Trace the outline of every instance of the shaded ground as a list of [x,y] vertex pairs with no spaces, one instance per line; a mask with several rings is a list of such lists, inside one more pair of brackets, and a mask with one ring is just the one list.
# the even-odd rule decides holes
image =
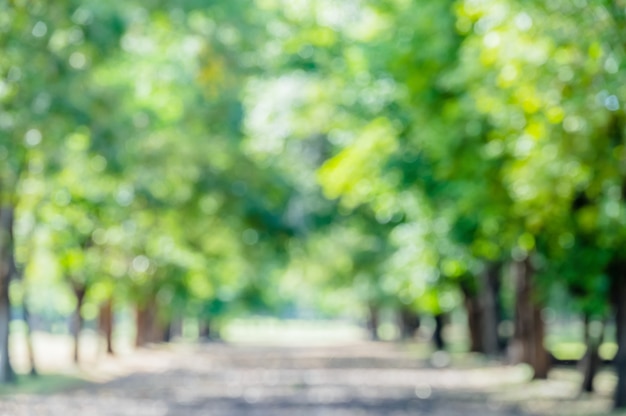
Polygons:
[[[196,346],[182,345],[145,351],[114,359],[103,360],[96,366],[84,370],[95,381],[53,395],[8,395],[0,399],[0,415],[201,415],[340,416],[368,415],[496,416],[529,415],[515,399],[517,393],[524,403],[533,402],[533,397],[520,396],[524,392],[544,396],[542,403],[551,403],[546,388],[553,388],[554,402],[561,406],[569,393],[562,381],[554,380],[546,384],[524,384],[528,376],[524,368],[491,366],[480,368],[465,366],[450,368],[436,368],[432,361],[421,360],[407,347],[399,345],[361,343],[351,345],[328,347],[280,347],[214,344]],[[437,365],[447,364],[444,355],[434,360]],[[553,414],[549,407],[543,414]]]
[[[490,416],[535,415],[600,416],[624,414],[609,412],[615,377],[611,371],[603,371],[598,378],[598,393],[581,397],[578,392],[581,375],[573,368],[552,370],[549,380],[529,382],[530,372],[525,366],[505,366],[470,355],[455,356],[451,366],[448,355],[436,355],[428,360],[425,345],[355,342],[330,345],[282,347],[256,344],[211,344],[201,345],[175,344],[123,354],[114,358],[98,358],[95,343],[82,368],[68,371],[69,350],[52,338],[46,338],[37,354],[40,367],[55,374],[15,387],[0,387],[0,415],[229,415],[363,416],[376,415]],[[39,391],[60,391],[55,394],[34,394]]]

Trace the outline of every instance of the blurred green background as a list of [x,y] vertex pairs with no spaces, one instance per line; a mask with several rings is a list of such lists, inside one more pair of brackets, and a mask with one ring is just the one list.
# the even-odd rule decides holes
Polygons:
[[617,406],[626,406],[626,152],[624,101],[626,97],[626,4],[621,0],[418,0],[181,0],[177,1],[0,0],[0,380],[10,380],[9,337],[37,332],[78,334],[84,328],[101,332],[112,351],[115,336],[139,345],[179,338],[246,336],[258,320],[332,321],[340,335],[389,340],[413,337],[418,327],[423,338],[433,337],[437,348],[476,352],[531,364],[537,378],[545,377],[551,363],[587,357],[590,372],[617,353]]

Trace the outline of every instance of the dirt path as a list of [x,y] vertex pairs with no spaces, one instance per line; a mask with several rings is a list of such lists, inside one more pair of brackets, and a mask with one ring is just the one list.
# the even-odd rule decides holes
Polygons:
[[89,384],[71,391],[53,395],[23,395],[1,398],[0,415],[199,415],[338,416],[369,415],[491,416],[523,415],[518,409],[508,407],[484,392],[485,388],[497,384],[519,382],[519,374],[509,370],[447,369],[433,368],[430,363],[417,360],[407,349],[396,345],[357,344],[338,347],[299,348],[247,346],[232,346],[213,344],[200,346],[178,346],[171,350],[158,349],[110,361],[118,367],[94,368],[90,372],[110,377],[109,381]]

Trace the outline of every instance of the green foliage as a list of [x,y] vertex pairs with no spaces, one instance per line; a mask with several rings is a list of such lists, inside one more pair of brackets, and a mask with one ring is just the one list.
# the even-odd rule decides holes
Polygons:
[[553,284],[566,286],[577,299],[577,308],[592,314],[605,314],[610,287],[610,265],[621,258],[626,241],[624,198],[624,124],[623,11],[609,2],[594,3],[583,13],[581,1],[517,2],[506,0],[419,1],[375,0],[293,2],[286,0],[183,2],[162,1],[109,3],[76,0],[56,2],[6,2],[0,24],[4,60],[0,64],[0,184],[2,204],[16,206],[16,259],[25,271],[25,299],[52,286],[86,287],[89,310],[109,298],[140,304],[155,300],[164,316],[231,316],[244,312],[284,312],[300,307],[352,312],[368,303],[438,313],[459,305],[460,290],[490,263],[516,261],[530,255],[546,293]]

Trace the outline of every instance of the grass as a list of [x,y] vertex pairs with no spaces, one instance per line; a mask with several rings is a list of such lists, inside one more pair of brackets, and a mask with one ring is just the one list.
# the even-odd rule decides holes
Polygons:
[[82,386],[86,384],[85,380],[79,377],[61,374],[45,374],[34,376],[18,374],[15,383],[0,385],[0,396],[14,395],[19,394],[51,394]]
[[[585,344],[581,342],[562,341],[560,342],[554,342],[549,347],[550,350],[557,359],[564,360],[578,360],[584,355],[586,348]],[[611,360],[615,355],[617,351],[617,345],[612,342],[605,342],[600,346],[599,353],[600,357],[605,360]]]
[[[612,374],[603,371],[598,377],[598,393],[591,395],[580,395],[581,374],[574,368],[555,368],[550,371],[548,380],[523,380],[518,384],[496,386],[490,393],[504,402],[511,405],[515,405],[531,414],[557,416],[589,416],[597,414],[610,415],[610,393],[613,385]],[[529,368],[528,373],[529,378],[532,373]]]

